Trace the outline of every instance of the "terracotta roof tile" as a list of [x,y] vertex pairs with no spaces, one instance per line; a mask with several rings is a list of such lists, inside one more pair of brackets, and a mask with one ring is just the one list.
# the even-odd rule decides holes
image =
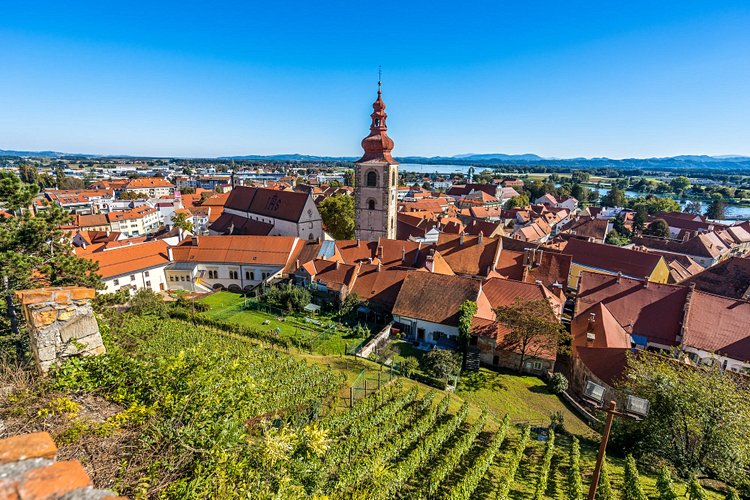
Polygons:
[[193,236],[173,248],[173,257],[175,262],[203,262],[274,265],[287,266],[294,263],[297,255],[302,249],[304,242],[295,237],[285,236],[222,236]]
[[660,284],[627,278],[582,271],[575,311],[582,311],[597,303],[602,302],[618,322],[628,333],[647,337],[650,341],[665,345],[676,345],[676,339],[680,331],[684,313],[684,304],[689,288],[680,286]]
[[480,284],[478,280],[456,276],[451,276],[426,272],[412,271],[405,277],[393,308],[393,314],[451,326],[457,326],[460,313],[460,306],[467,300],[476,301],[479,293]]
[[750,302],[732,299],[696,291],[691,294],[683,335],[682,343],[687,346],[710,352],[715,352],[743,362],[750,362]]
[[697,290],[736,299],[750,298],[750,259],[737,257],[733,257],[704,270],[685,280],[684,284],[694,284]]
[[661,256],[645,252],[628,249],[616,246],[589,242],[571,238],[562,252],[573,257],[573,262],[586,266],[611,272],[621,272],[625,275],[637,278],[650,276],[662,259]]
[[124,246],[113,249],[84,255],[83,258],[99,264],[98,274],[106,279],[122,275],[132,274],[137,271],[168,264],[167,245],[163,240]]

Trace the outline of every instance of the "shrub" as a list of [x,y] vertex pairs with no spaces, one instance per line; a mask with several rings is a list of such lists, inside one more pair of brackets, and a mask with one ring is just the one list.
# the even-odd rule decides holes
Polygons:
[[671,475],[668,467],[665,465],[659,469],[656,485],[660,500],[677,500],[678,497],[674,491]]
[[436,378],[445,380],[449,377],[459,373],[461,365],[461,358],[459,354],[452,351],[440,349],[433,349],[424,356],[422,360],[423,369],[429,374]]
[[404,359],[400,364],[400,368],[402,375],[406,377],[410,377],[419,367],[419,362],[415,357],[409,356]]
[[168,308],[160,295],[150,289],[143,288],[139,290],[135,293],[130,301],[130,306],[129,311],[136,315],[147,315],[149,314],[164,318],[168,317]]
[[555,372],[550,378],[547,385],[550,391],[555,394],[560,394],[568,389],[568,381],[566,377],[560,372]]
[[689,500],[703,500],[707,498],[706,492],[705,491],[698,480],[694,475],[688,485],[687,492]]
[[597,486],[596,500],[615,500],[615,494],[612,488],[609,473],[608,465],[605,456],[603,459],[602,464],[598,487]]
[[261,298],[265,302],[270,305],[278,307],[288,312],[301,312],[310,302],[311,296],[308,290],[297,287],[291,284],[282,284],[269,287],[266,289]]
[[558,411],[551,413],[550,418],[551,422],[550,427],[553,431],[558,432],[564,432],[564,428],[565,418],[563,412]]

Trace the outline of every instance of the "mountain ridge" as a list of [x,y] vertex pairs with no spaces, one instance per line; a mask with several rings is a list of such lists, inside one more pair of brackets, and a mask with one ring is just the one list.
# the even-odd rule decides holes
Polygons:
[[[660,168],[668,169],[675,168],[737,168],[750,170],[750,157],[739,155],[681,155],[666,157],[610,159],[606,157],[547,158],[531,153],[515,155],[500,153],[468,153],[451,156],[401,156],[396,159],[402,163],[433,164],[454,164],[464,166],[474,165],[479,167],[497,165],[522,166],[554,166],[576,168]],[[155,157],[127,155],[103,155],[76,153],[75,154],[52,151],[34,151],[0,150],[0,156],[60,158],[184,158],[227,160],[244,160],[314,162],[332,161],[349,162],[356,161],[357,157],[351,156],[322,156],[297,153],[269,155],[243,155],[211,157],[188,157],[166,156]]]

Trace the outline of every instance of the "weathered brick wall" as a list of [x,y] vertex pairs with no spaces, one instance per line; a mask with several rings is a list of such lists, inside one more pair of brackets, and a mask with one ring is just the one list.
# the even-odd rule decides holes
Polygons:
[[90,302],[95,296],[95,290],[81,287],[57,287],[18,291],[16,294],[22,304],[25,317],[29,327],[31,349],[38,366],[43,373],[47,372],[51,366],[71,356],[80,355],[97,355],[106,352]]
[[57,448],[49,433],[39,432],[31,434],[16,436],[0,440],[0,499],[15,500],[45,500],[50,499],[89,500],[112,500],[119,498],[112,491],[95,489],[90,478],[78,460],[56,461]]

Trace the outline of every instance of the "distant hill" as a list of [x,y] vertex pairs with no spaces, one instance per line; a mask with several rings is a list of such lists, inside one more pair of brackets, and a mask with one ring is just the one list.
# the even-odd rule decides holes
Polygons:
[[[397,157],[398,161],[404,163],[473,165],[478,167],[506,165],[511,166],[551,166],[574,168],[606,168],[660,170],[680,169],[713,170],[719,169],[750,170],[750,157],[734,155],[711,156],[705,155],[682,155],[673,157],[614,159],[604,157],[586,158],[546,158],[533,154],[512,155],[500,153],[486,153],[480,154],[471,153],[452,156],[438,156],[434,157],[412,156]],[[354,162],[358,157],[320,156],[294,153],[292,154],[224,156],[215,159],[222,160],[247,160],[305,162]],[[63,158],[128,158],[128,155],[105,155],[75,154],[50,151],[30,151],[0,150],[0,156]]]

